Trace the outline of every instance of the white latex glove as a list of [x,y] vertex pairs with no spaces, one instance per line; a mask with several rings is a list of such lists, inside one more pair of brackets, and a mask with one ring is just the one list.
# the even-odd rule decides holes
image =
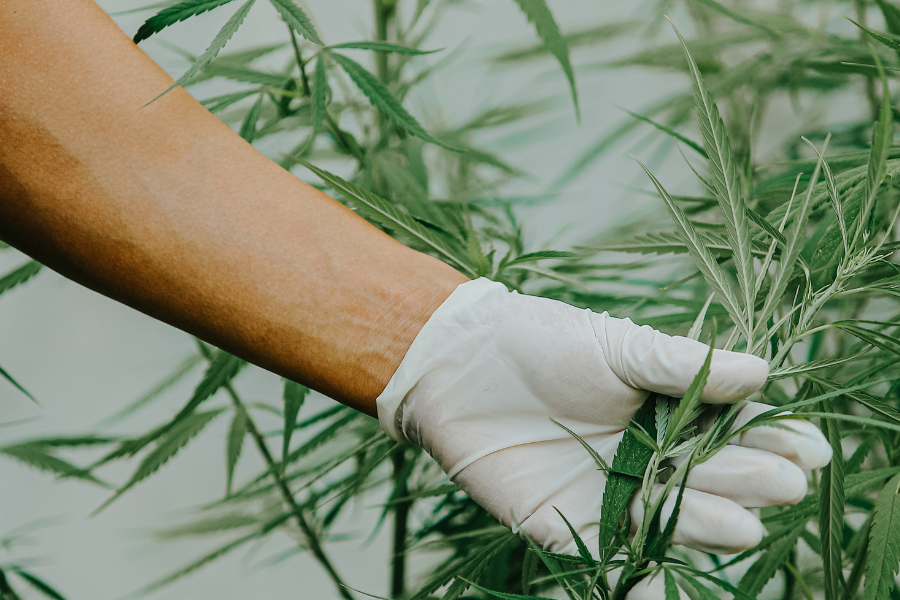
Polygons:
[[[650,391],[681,397],[707,358],[708,346],[688,338],[667,336],[651,328],[551,300],[508,292],[504,285],[481,278],[459,286],[426,323],[377,402],[380,424],[389,435],[421,445],[461,489],[508,527],[519,528],[549,551],[575,554],[574,540],[554,507],[561,511],[594,553],[605,478],[579,442],[551,421],[555,419],[585,439],[611,464],[623,430]],[[745,433],[711,459],[691,470],[672,542],[707,552],[734,553],[755,546],[764,534],[760,520],[745,508],[795,503],[805,496],[808,484],[803,469],[822,468],[831,458],[831,447],[814,425],[798,419],[779,422],[793,430],[761,426]],[[752,355],[715,350],[703,402],[734,403],[757,391],[767,379],[768,363]],[[741,425],[771,407],[751,402],[740,414]],[[636,524],[643,518],[641,502],[630,505]]]

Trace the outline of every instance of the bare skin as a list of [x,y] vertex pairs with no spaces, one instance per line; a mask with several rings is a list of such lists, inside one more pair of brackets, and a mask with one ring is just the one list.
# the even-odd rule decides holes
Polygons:
[[303,383],[366,414],[375,415],[375,401],[428,317],[466,277],[436,259],[404,247],[331,198],[292,176],[251,147],[179,87],[146,108],[140,108],[170,86],[173,80],[147,57],[92,0],[56,0],[51,8],[39,0],[0,0],[0,238],[51,268],[88,287],[197,336],[262,367]]

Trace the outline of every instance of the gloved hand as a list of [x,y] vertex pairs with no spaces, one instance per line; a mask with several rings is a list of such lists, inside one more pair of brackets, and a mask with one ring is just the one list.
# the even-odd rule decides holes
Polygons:
[[[461,284],[427,321],[377,402],[381,427],[395,439],[406,439],[423,447],[462,490],[507,526],[521,529],[548,551],[575,554],[574,540],[554,507],[560,510],[595,553],[605,476],[578,442],[550,420],[554,419],[581,436],[610,464],[625,427],[650,391],[681,397],[707,358],[708,346],[690,339],[665,335],[651,328],[551,300],[508,292],[502,284],[481,279]],[[807,494],[805,470],[822,467],[831,459],[831,447],[816,427],[800,419],[780,421],[781,427],[757,427],[746,432],[710,460],[691,469],[672,542],[706,552],[733,553],[756,546],[764,533],[760,520],[745,508],[795,503]],[[704,403],[734,403],[757,391],[767,379],[767,362],[747,354],[714,350]],[[751,402],[741,413],[739,426],[772,407]],[[644,517],[638,498],[630,505],[635,524]],[[663,514],[664,522],[670,513],[674,492]]]

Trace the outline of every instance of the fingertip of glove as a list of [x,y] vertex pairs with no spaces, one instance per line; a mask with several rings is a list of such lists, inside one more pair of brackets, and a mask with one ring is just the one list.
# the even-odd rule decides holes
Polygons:
[[765,360],[750,354],[721,350],[714,350],[710,374],[706,387],[702,396],[703,401],[711,403],[732,403],[742,400],[757,391],[765,384],[768,377],[769,365]]

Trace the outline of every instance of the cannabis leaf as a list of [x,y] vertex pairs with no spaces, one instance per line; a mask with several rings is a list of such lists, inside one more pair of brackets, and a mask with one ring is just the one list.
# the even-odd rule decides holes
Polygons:
[[332,58],[340,65],[357,86],[369,99],[376,108],[392,123],[409,134],[451,150],[458,151],[459,149],[438,140],[429,134],[421,125],[402,105],[379,80],[355,61],[339,53],[328,53]]
[[866,557],[864,600],[878,600],[889,597],[893,585],[894,577],[900,565],[900,473],[885,484],[876,501],[869,540],[869,546]]
[[207,66],[219,53],[240,27],[256,0],[249,0],[241,6],[223,26],[207,49],[197,59],[181,77],[167,89],[148,103],[148,105],[154,102],[176,87],[184,85]]
[[146,20],[139,28],[133,38],[134,43],[139,43],[155,34],[160,32],[165,28],[194,16],[201,14],[233,1],[234,0],[185,0],[174,5],[163,9],[155,15]]
[[312,22],[302,9],[292,0],[270,0],[271,3],[279,13],[292,30],[294,30],[305,38],[321,46],[324,44],[318,35]]
[[719,115],[718,109],[684,40],[677,28],[673,25],[687,60],[693,85],[693,97],[703,136],[712,181],[725,221],[729,243],[733,250],[733,258],[740,286],[743,292],[744,330],[750,334],[753,330],[753,311],[756,289],[756,278],[752,256],[751,234],[741,179],[724,123]]
[[534,24],[537,32],[549,52],[556,58],[563,70],[568,81],[577,119],[580,123],[580,110],[574,72],[570,63],[569,48],[565,38],[561,34],[559,28],[552,14],[544,0],[515,0],[530,22]]

